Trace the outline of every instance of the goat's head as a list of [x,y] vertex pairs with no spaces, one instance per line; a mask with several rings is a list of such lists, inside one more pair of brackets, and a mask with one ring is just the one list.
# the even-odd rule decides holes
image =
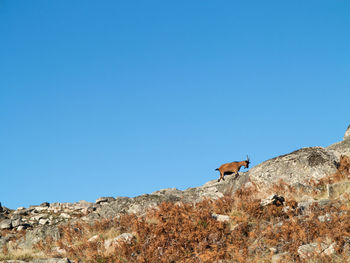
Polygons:
[[245,162],[245,166],[244,164],[245,168],[249,168],[250,161],[248,155],[247,156],[247,160]]

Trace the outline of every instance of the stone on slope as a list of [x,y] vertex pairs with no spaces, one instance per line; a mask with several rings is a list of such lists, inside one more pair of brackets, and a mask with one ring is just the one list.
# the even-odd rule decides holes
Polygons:
[[1,221],[0,224],[0,229],[11,229],[12,227],[12,223],[11,219],[5,219]]
[[329,256],[335,253],[335,243],[329,244],[323,243],[323,242],[319,244],[317,243],[311,243],[300,246],[299,247],[297,251],[300,257],[304,259],[320,254]]
[[40,207],[49,207],[50,205],[50,203],[46,202],[42,202],[44,203],[40,204]]
[[212,216],[214,219],[220,222],[229,222],[230,220],[230,216],[226,215],[217,214],[213,213]]
[[124,242],[128,244],[131,244],[132,242],[136,237],[131,233],[125,233],[121,234],[115,238],[105,240],[104,243],[104,245],[105,249],[109,249],[111,247],[115,245],[117,245],[122,242]]
[[92,219],[96,219],[96,215],[98,215],[98,218],[112,218],[119,215],[127,213],[137,213],[141,214],[145,213],[147,209],[154,207],[161,203],[161,202],[166,201],[162,196],[145,194],[134,198],[122,197],[117,198],[116,200],[108,203],[108,205],[104,205],[97,207],[96,212],[87,216]]
[[12,227],[15,227],[13,228],[20,226],[21,224],[21,218],[15,218],[17,219],[12,219],[12,223],[11,221],[12,225]]
[[23,241],[21,242],[20,243],[19,247],[22,248],[32,248],[34,244],[35,244],[42,240],[45,240],[45,238],[50,237],[54,239],[54,240],[58,240],[60,238],[60,234],[59,229],[57,226],[52,226],[44,225],[31,230],[27,231]]
[[267,206],[272,204],[273,205],[278,206],[282,206],[284,204],[285,200],[286,199],[282,196],[279,196],[275,194],[274,194],[264,199],[262,199],[260,203],[261,206]]
[[98,198],[95,202],[97,204],[103,203],[107,203],[110,202],[115,201],[115,198],[113,197],[102,197]]

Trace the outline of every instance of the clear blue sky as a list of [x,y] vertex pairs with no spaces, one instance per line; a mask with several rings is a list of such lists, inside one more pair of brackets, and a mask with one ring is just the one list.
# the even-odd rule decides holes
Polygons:
[[12,208],[50,202],[75,202],[81,200],[93,201],[100,196],[132,196],[172,187],[184,189],[201,185],[219,177],[215,169],[222,163],[244,159],[248,153],[253,166],[267,159],[307,146],[326,146],[340,140],[350,122],[350,2],[345,0],[231,1],[142,1],[0,0],[0,202],[5,206]]

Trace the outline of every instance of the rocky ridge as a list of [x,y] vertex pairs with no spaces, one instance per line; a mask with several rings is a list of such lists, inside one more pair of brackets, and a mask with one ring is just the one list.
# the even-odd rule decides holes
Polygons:
[[[341,155],[350,156],[350,137],[348,128],[342,141],[326,147],[310,147],[301,149],[285,155],[268,160],[252,168],[247,172],[241,172],[237,179],[229,175],[225,177],[225,181],[217,182],[217,178],[208,182],[202,186],[188,189],[183,191],[173,188],[160,190],[151,194],[147,194],[132,198],[124,197],[102,197],[98,199],[94,203],[83,201],[75,203],[54,203],[50,204],[46,202],[40,205],[27,208],[21,207],[13,211],[0,205],[0,247],[10,243],[14,236],[22,235],[17,244],[18,248],[29,249],[38,242],[48,237],[59,239],[60,235],[59,226],[81,220],[91,223],[98,219],[117,217],[122,214],[131,213],[142,215],[147,209],[155,207],[164,202],[174,202],[195,203],[207,198],[215,199],[220,198],[227,194],[232,194],[239,189],[254,185],[260,190],[261,199],[272,200],[274,195],[267,191],[273,184],[277,184],[281,181],[303,190],[303,194],[300,198],[299,207],[306,211],[310,204],[316,202],[308,195],[311,191],[310,181],[315,182],[335,172]],[[326,199],[332,196],[335,188],[344,192],[350,191],[350,185],[345,185],[330,184],[325,193]],[[48,261],[32,261],[30,262],[55,263],[71,262],[67,259],[57,259],[62,261],[54,261],[55,259],[48,259]],[[226,218],[221,215],[212,215],[217,218]],[[300,248],[301,253],[305,252],[306,248]],[[19,261],[6,261],[10,262],[21,262]]]

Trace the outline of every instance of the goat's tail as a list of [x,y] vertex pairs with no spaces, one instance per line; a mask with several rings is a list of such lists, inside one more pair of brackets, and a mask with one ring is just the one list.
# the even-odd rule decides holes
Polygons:
[[215,171],[219,171],[219,168],[216,168]]

